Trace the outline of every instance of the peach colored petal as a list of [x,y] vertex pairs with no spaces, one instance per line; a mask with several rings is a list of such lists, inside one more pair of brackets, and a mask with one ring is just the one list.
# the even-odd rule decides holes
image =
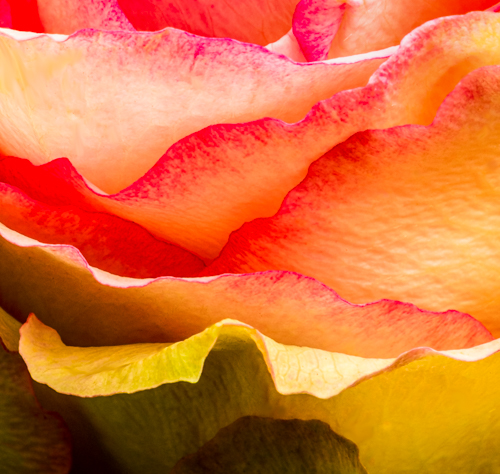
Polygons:
[[86,30],[67,38],[40,36],[18,41],[6,34],[0,36],[0,60],[6,65],[1,71],[0,110],[4,116],[0,124],[0,150],[5,154],[28,158],[39,164],[61,157],[68,157],[84,176],[105,192],[117,192],[145,174],[174,142],[211,124],[244,122],[268,116],[294,123],[303,118],[314,104],[342,90],[365,85],[370,75],[385,58],[363,59],[356,63],[339,65],[329,64],[299,65],[259,47],[226,40],[201,38],[176,30],[166,30],[160,33],[102,32]]
[[343,297],[357,303],[369,302],[383,297],[412,302],[426,309],[438,311],[454,308],[470,314],[481,321],[497,336],[500,330],[500,207],[499,154],[500,128],[500,66],[489,66],[475,71],[465,78],[445,101],[431,126],[411,126],[359,133],[313,164],[306,179],[288,195],[276,216],[247,224],[232,235],[219,260],[207,269],[207,274],[260,271],[274,269],[294,271],[314,277],[335,289]]
[[265,48],[277,54],[285,55],[292,60],[298,62],[307,62],[307,61],[295,36],[292,29],[282,37],[275,42],[266,45]]
[[49,33],[66,34],[71,34],[80,29],[91,28],[102,30],[115,30],[136,31],[121,9],[118,0],[37,0],[40,18],[45,32]]
[[0,225],[0,306],[23,321],[30,312],[35,312],[40,319],[57,330],[67,344],[88,345],[108,345],[141,342],[170,342],[182,340],[225,318],[236,318],[262,331],[281,342],[374,357],[387,357],[423,344],[442,349],[469,347],[491,340],[491,336],[485,328],[470,316],[452,311],[444,313],[423,312],[411,305],[387,300],[363,306],[354,306],[341,299],[330,289],[310,278],[287,272],[269,272],[261,274],[219,276],[214,278],[184,279],[169,277],[154,279],[136,279],[121,277],[90,267],[78,251],[71,246],[42,244]]
[[468,12],[485,10],[493,4],[496,0],[442,0],[438,1],[418,0],[365,0],[357,2],[354,8],[347,8],[341,25],[337,31],[329,49],[328,57],[331,58],[363,53],[399,44],[402,38],[411,31],[426,22],[433,19],[446,16],[464,14]]
[[[493,13],[473,13],[462,17],[452,17],[428,23],[408,36],[394,55],[377,70],[366,87],[339,92],[331,98],[317,104],[302,121],[292,124],[270,119],[241,124],[212,126],[178,141],[145,176],[117,195],[107,197],[93,192],[80,183],[76,185],[90,209],[110,212],[138,223],[156,235],[191,251],[209,261],[217,256],[231,232],[252,219],[270,216],[277,212],[286,194],[304,178],[312,162],[357,131],[413,123],[430,124],[443,99],[466,74],[481,66],[500,63],[500,50],[497,39],[500,35],[500,17]],[[64,173],[69,173],[66,190],[73,186],[75,171],[57,171],[60,162],[52,168],[64,179]],[[112,170],[118,167],[118,163],[102,152]],[[361,61],[353,66],[370,68],[370,64]],[[102,167],[95,170],[104,176]],[[97,130],[97,138],[104,139]],[[45,191],[53,195],[53,188]]]
[[72,245],[79,249],[90,264],[102,270],[128,277],[141,278],[157,277],[165,275],[188,277],[195,276],[205,267],[202,261],[189,252],[178,247],[156,239],[138,225],[105,213],[87,212],[71,206],[56,207],[48,206],[30,198],[16,188],[0,182],[0,221],[10,228],[31,238],[48,243]]

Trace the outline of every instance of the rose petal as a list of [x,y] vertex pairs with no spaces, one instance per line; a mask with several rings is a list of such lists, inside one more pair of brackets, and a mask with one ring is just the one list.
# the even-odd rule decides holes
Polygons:
[[465,78],[445,101],[431,127],[411,126],[359,133],[313,164],[306,180],[289,194],[276,217],[254,221],[233,234],[220,259],[207,269],[207,274],[261,271],[269,269],[289,270],[309,275],[329,285],[350,301],[361,303],[385,297],[412,302],[427,309],[441,311],[452,307],[471,314],[498,336],[500,328],[498,286],[500,279],[500,209],[498,195],[500,190],[498,142],[500,138],[500,67],[493,66],[475,71]]
[[102,270],[128,277],[139,278],[159,277],[164,275],[181,276],[196,276],[205,266],[201,260],[189,252],[176,246],[158,240],[138,225],[105,213],[89,213],[73,207],[52,207],[31,199],[14,187],[0,182],[0,220],[3,224],[16,231],[34,239],[53,244],[69,244],[79,249],[90,264]]
[[274,41],[283,35],[291,26],[293,11],[298,0],[240,0],[235,5],[223,0],[163,0],[159,1],[147,0],[119,0],[120,5],[127,16],[138,30],[157,30],[170,26],[203,36],[216,37],[227,37],[246,42],[263,45]]
[[[426,24],[406,38],[398,52],[379,68],[366,87],[342,92],[316,105],[303,121],[290,125],[271,119],[265,119],[245,124],[211,126],[176,143],[146,175],[118,195],[109,197],[87,192],[85,199],[97,210],[104,210],[138,223],[159,237],[183,247],[208,260],[217,256],[231,232],[248,220],[274,215],[287,192],[303,179],[310,164],[331,148],[357,131],[369,128],[381,128],[410,123],[430,123],[442,101],[464,75],[480,66],[500,63],[500,51],[496,40],[500,33],[500,17],[493,13],[474,13],[461,17],[453,17]],[[117,166],[103,151],[103,159],[108,159],[109,166]],[[102,166],[95,171],[103,175]]]
[[307,61],[315,61],[327,59],[330,49],[332,41],[340,27],[346,8],[359,6],[359,0],[301,0],[296,7],[293,18],[293,32]]
[[38,11],[37,0],[7,0],[10,5],[10,9],[12,21],[12,25],[4,27],[15,28],[13,29],[33,32],[44,32],[40,19]]
[[78,29],[89,28],[108,29],[133,29],[148,31],[162,30],[166,27],[175,27],[198,35],[212,37],[227,37],[250,43],[265,45],[281,37],[291,26],[294,7],[298,0],[265,1],[261,0],[240,0],[234,5],[222,0],[159,0],[38,0],[40,15],[47,32],[62,33],[72,33]]
[[90,28],[102,30],[113,30],[136,31],[122,10],[117,0],[37,0],[40,18],[44,28],[44,31],[48,33],[71,34],[78,30],[86,28]]
[[[285,418],[316,419],[324,421],[359,446],[361,462],[372,472],[398,473],[403,465],[408,472],[418,472],[423,464],[427,473],[474,472],[478,466],[487,471],[499,463],[497,446],[500,422],[497,408],[500,388],[491,375],[498,372],[500,340],[462,351],[437,352],[429,349],[415,349],[395,359],[365,359],[322,351],[279,344],[249,327],[231,320],[221,323],[190,339],[174,345],[146,345],[100,348],[65,347],[55,332],[32,317],[22,328],[21,351],[35,379],[65,393],[72,393],[77,396],[64,396],[37,384],[37,392],[50,406],[72,414],[71,421],[77,449],[81,438],[92,445],[100,441],[108,459],[132,473],[149,472],[152,465],[168,468],[184,455],[195,451],[225,426],[245,415]],[[93,393],[109,395],[91,398],[79,398]],[[90,463],[94,451],[90,448],[86,461]],[[176,379],[194,382],[198,383],[171,383]],[[135,393],[122,393],[131,389]]]
[[12,28],[11,8],[7,0],[0,0],[0,28]]
[[438,1],[418,0],[364,0],[356,2],[352,8],[347,8],[341,25],[331,43],[328,54],[329,58],[348,56],[385,48],[399,44],[402,38],[411,31],[424,23],[433,19],[447,16],[464,14],[471,11],[484,10],[491,6],[496,0],[442,0]]
[[491,336],[485,328],[471,317],[452,311],[445,313],[423,312],[411,305],[388,301],[362,306],[354,306],[342,300],[331,290],[314,280],[299,275],[283,272],[247,275],[231,275],[200,279],[181,279],[170,277],[143,280],[120,277],[89,267],[77,249],[68,246],[41,244],[0,225],[2,235],[0,255],[0,305],[20,320],[24,320],[33,311],[46,323],[57,329],[67,343],[82,345],[107,345],[137,342],[169,342],[182,340],[225,318],[236,318],[287,344],[306,345],[353,354],[387,357],[413,347],[425,345],[441,349],[469,347],[491,340]]
[[500,2],[487,9],[487,11],[495,12],[499,12],[500,10]]
[[45,35],[18,41],[6,35],[0,36],[1,49],[0,60],[6,64],[1,72],[2,90],[0,108],[2,112],[0,148],[4,154],[28,158],[39,164],[64,156],[69,158],[84,176],[106,192],[117,192],[133,182],[150,169],[172,144],[184,137],[214,123],[246,122],[268,116],[292,122],[302,119],[314,104],[344,89],[365,85],[370,75],[385,58],[364,59],[352,64],[327,64],[299,65],[259,47],[231,41],[196,37],[177,30],[167,30],[160,33],[101,32],[86,30],[69,37],[54,39]]

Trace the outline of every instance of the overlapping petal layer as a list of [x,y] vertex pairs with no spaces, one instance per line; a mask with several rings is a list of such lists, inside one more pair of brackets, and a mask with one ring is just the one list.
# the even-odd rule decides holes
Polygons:
[[0,222],[12,229],[26,236],[45,243],[73,245],[78,248],[89,264],[105,271],[123,276],[137,278],[149,278],[167,275],[184,277],[197,276],[205,266],[201,260],[189,252],[174,245],[158,240],[138,225],[105,213],[86,212],[76,207],[67,206],[59,207],[49,206],[30,198],[13,186],[0,183]]
[[[291,122],[302,119],[314,104],[342,90],[365,85],[370,75],[387,56],[341,64],[299,65],[257,46],[232,41],[196,37],[177,30],[168,30],[158,33],[104,32],[86,30],[69,37],[36,36],[19,41],[6,34],[0,36],[0,60],[6,65],[1,71],[0,111],[3,116],[0,126],[0,150],[5,154],[28,158],[38,164],[66,156],[84,176],[106,192],[117,192],[133,182],[150,169],[172,144],[189,134],[215,123],[245,122],[267,116]],[[205,162],[205,167],[213,167],[211,163]]]
[[68,474],[71,463],[71,449],[69,432],[60,416],[53,413],[49,413],[42,409],[34,397],[30,378],[24,362],[18,354],[10,353],[4,349],[3,344],[11,351],[16,351],[19,338],[19,324],[0,308],[0,463],[2,472],[11,473]]
[[57,329],[66,343],[78,345],[110,345],[137,342],[173,342],[182,340],[225,318],[234,318],[249,324],[282,343],[309,346],[363,356],[386,357],[423,345],[441,349],[469,347],[492,340],[490,333],[470,316],[452,311],[441,313],[424,312],[409,304],[387,301],[356,307],[341,299],[331,290],[315,280],[300,275],[284,272],[270,272],[262,274],[233,275],[196,279],[165,278],[141,280],[116,276],[90,267],[77,250],[71,246],[42,244],[0,225],[0,305],[23,322],[32,311],[45,323]]
[[364,303],[384,297],[413,302],[426,309],[443,310],[452,307],[473,315],[498,336],[500,329],[500,250],[499,153],[500,127],[500,67],[495,66],[475,71],[465,78],[444,103],[432,126],[412,126],[360,133],[336,148],[312,165],[308,177],[287,196],[278,214],[274,217],[249,223],[233,234],[219,260],[208,269],[208,273],[263,271],[269,269],[289,270],[313,276],[333,288],[349,301]]
[[[48,404],[65,413],[76,440],[76,466],[84,472],[166,472],[182,455],[194,452],[226,426],[245,415],[323,420],[361,446],[362,461],[372,473],[417,472],[490,472],[500,462],[496,448],[500,425],[496,410],[500,393],[496,381],[499,345],[482,325],[462,312],[434,313],[391,300],[352,306],[316,280],[285,271],[188,279],[168,277],[151,280],[126,278],[92,268],[74,247],[32,241],[77,244],[92,263],[119,275],[140,276],[143,268],[133,268],[142,249],[133,247],[136,232],[160,259],[170,258],[173,248],[108,212],[140,222],[156,234],[187,247],[208,260],[216,256],[231,231],[252,218],[272,215],[315,159],[357,131],[413,123],[428,125],[445,96],[471,69],[500,62],[498,43],[500,24],[493,15],[477,14],[434,22],[414,33],[365,88],[341,93],[315,106],[303,121],[292,125],[268,118],[251,124],[212,126],[178,142],[146,176],[116,196],[105,196],[81,176],[104,172],[99,158],[126,157],[108,168],[109,176],[95,184],[115,192],[149,168],[168,128],[178,128],[168,138],[174,141],[205,126],[196,117],[202,107],[218,109],[214,121],[243,121],[267,115],[292,122],[301,119],[318,98],[364,82],[381,59],[351,58],[341,65],[298,66],[257,49],[227,41],[219,44],[170,30],[157,35],[84,32],[72,38],[41,38],[19,43],[0,37],[7,72],[0,87],[0,107],[9,118],[1,134],[17,155],[39,154],[38,164],[50,160],[52,151],[73,148],[84,169],[61,159],[38,168],[16,158],[0,159],[0,220],[25,236],[0,225],[0,303],[23,321],[31,310],[59,331],[66,343],[82,345],[146,343],[105,347],[70,347],[32,315],[22,329],[21,351],[35,379],[61,392],[38,385],[36,389]],[[497,142],[499,73],[491,69],[473,73],[446,101],[433,125],[360,133],[312,166],[308,179],[290,194],[277,217],[247,225],[235,235],[210,272],[251,269],[256,253],[266,269],[268,249],[280,248],[272,265],[311,257],[307,271],[326,281],[333,275],[349,275],[334,288],[379,298],[372,269],[384,276],[384,298],[397,276],[409,290],[402,296],[425,304],[446,301],[438,309],[453,308],[458,294],[493,331],[498,331],[496,284],[498,280],[498,208],[497,149],[482,142]],[[168,72],[143,68],[136,74],[140,85],[121,102],[116,84],[100,82],[90,101],[87,92],[101,66],[108,75],[114,63],[95,62],[87,69],[82,65],[98,48],[115,53],[122,74],[165,57],[158,52],[165,43],[188,53],[188,64],[169,62],[171,72],[187,71],[184,125],[155,119],[163,113],[179,113],[175,108],[147,109],[185,92],[184,85],[169,89],[170,97],[155,94]],[[121,9],[126,0],[73,3],[75,18],[98,18],[100,28],[132,28]],[[230,88],[242,68],[251,91],[280,106],[255,105],[252,111],[236,109],[241,92]],[[0,310],[0,332],[8,348],[17,346],[16,324]],[[104,254],[126,248],[129,258],[105,267],[97,263]],[[226,85],[232,104],[220,103],[226,91],[218,91],[206,102],[197,101],[218,83]],[[410,247],[412,263],[426,264],[423,285],[413,267],[400,269]],[[128,111],[147,132],[112,122]],[[360,250],[375,257],[365,266],[342,266],[359,255]],[[5,372],[22,373],[22,361],[10,358]],[[348,17],[340,26],[370,32],[377,22],[365,29]],[[161,261],[145,261],[146,270],[163,273]],[[234,61],[216,62],[215,70],[205,64],[226,53]],[[191,258],[196,271],[203,266],[198,259],[177,248],[181,258]],[[38,64],[36,42],[51,53]],[[332,207],[345,213],[336,221],[329,218]],[[410,211],[424,216],[424,226],[411,219]],[[147,51],[142,63],[131,54],[136,50]],[[474,280],[483,277],[487,268],[489,281],[480,287]],[[91,135],[102,130],[101,143],[91,143]],[[148,99],[140,104],[126,102],[137,95]],[[280,88],[269,90],[268,81],[281,80]],[[306,85],[317,80],[320,88],[311,93]],[[348,277],[356,274],[361,283],[352,287]],[[325,45],[312,48],[310,54],[325,53]],[[217,77],[217,73],[229,68],[234,76]],[[481,117],[474,120],[462,114],[466,109]],[[135,138],[136,156],[125,143]],[[358,248],[342,255],[344,243]],[[100,235],[101,226],[118,232]],[[300,226],[314,232],[298,236]],[[37,423],[29,427],[40,440]],[[61,108],[51,112],[55,96]],[[418,1],[412,19],[420,17]],[[73,41],[82,47],[63,49]],[[139,156],[137,168],[128,167]],[[340,245],[328,247],[333,237]],[[28,144],[30,153],[19,153]]]
[[[493,5],[494,0],[448,0],[430,3],[424,0],[367,0],[363,1],[325,0],[288,0],[284,1],[240,0],[236,6],[221,0],[162,0],[158,1],[146,0],[38,0],[40,14],[46,32],[70,34],[79,29],[87,28],[153,31],[169,27],[174,27],[202,36],[231,38],[250,43],[264,45],[287,38],[287,32],[293,31],[288,39],[301,45],[307,59],[313,60],[358,54],[397,45],[405,35],[425,22],[435,18],[487,9]],[[332,3],[344,4],[348,3],[350,7],[344,16],[341,8],[336,15]],[[277,50],[288,53],[281,43]]]
[[[100,440],[101,447],[117,466],[127,466],[128,472],[143,472],[152,466],[169,467],[185,454],[195,451],[215,435],[218,430],[247,415],[281,418],[318,419],[326,422],[337,432],[359,445],[361,461],[371,473],[394,473],[403,467],[409,472],[419,472],[423,465],[429,474],[448,472],[471,472],[494,469],[499,461],[496,445],[500,429],[500,418],[496,409],[500,390],[494,374],[498,372],[500,341],[495,341],[470,349],[440,352],[425,348],[412,350],[394,359],[366,359],[318,350],[278,344],[251,328],[235,321],[222,322],[187,340],[173,345],[156,344],[98,348],[76,348],[63,345],[57,333],[32,317],[21,329],[20,350],[34,379],[57,390],[37,386],[37,392],[47,404],[72,413],[78,437]],[[94,393],[108,396],[83,399]],[[171,383],[176,379],[198,383]],[[77,395],[68,397],[60,393]]]
[[[91,209],[107,211],[140,224],[155,234],[207,259],[216,257],[231,232],[249,220],[272,215],[277,211],[286,193],[303,179],[309,165],[327,151],[357,131],[412,123],[429,124],[443,99],[466,74],[481,66],[500,63],[500,49],[496,40],[500,32],[500,19],[495,13],[474,13],[461,17],[454,17],[429,23],[414,32],[404,40],[398,52],[379,68],[366,87],[341,92],[315,106],[303,121],[291,125],[271,119],[236,125],[218,125],[209,127],[177,142],[145,176],[117,195],[107,197],[92,192],[80,183],[74,183],[74,169],[68,179],[70,188],[76,186],[86,195],[82,198]],[[46,190],[45,194],[54,194],[53,190]],[[64,171],[57,171],[64,179]],[[56,199],[67,199],[61,195]],[[29,189],[22,190],[30,195]]]

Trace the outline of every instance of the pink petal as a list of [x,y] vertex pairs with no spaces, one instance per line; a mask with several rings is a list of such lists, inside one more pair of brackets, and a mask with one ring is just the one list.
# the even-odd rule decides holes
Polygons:
[[37,240],[48,243],[73,245],[80,250],[90,264],[102,270],[128,277],[145,278],[167,275],[187,277],[197,275],[204,267],[202,261],[190,253],[178,247],[156,239],[138,225],[104,213],[90,213],[69,206],[59,207],[52,207],[31,199],[14,187],[0,182],[0,221],[11,229]]
[[117,192],[134,182],[150,169],[172,144],[192,133],[216,123],[237,123],[268,117],[294,122],[303,118],[314,104],[342,90],[365,85],[373,71],[384,59],[365,59],[349,64],[336,65],[332,64],[299,65],[259,47],[228,40],[205,39],[175,30],[167,30],[160,33],[101,32],[85,30],[60,42],[44,35],[20,42],[7,36],[2,37],[3,47],[0,58],[5,64],[2,79],[4,91],[0,96],[3,119],[0,125],[0,149],[3,154],[28,158],[39,164],[64,156],[69,158],[82,175],[108,193]]
[[11,8],[7,0],[0,0],[0,28],[12,28]]
[[[500,51],[497,47],[497,38],[500,34],[500,17],[493,13],[473,13],[465,16],[436,20],[415,31],[405,39],[397,53],[379,68],[366,87],[341,92],[315,106],[303,121],[290,125],[277,120],[265,119],[250,123],[211,126],[176,143],[146,175],[127,189],[114,196],[103,196],[88,189],[82,180],[73,182],[78,174],[65,163],[59,161],[50,166],[50,173],[58,173],[73,197],[77,193],[90,209],[108,212],[138,223],[156,235],[189,250],[207,260],[215,258],[225,244],[230,233],[251,219],[270,216],[277,212],[286,194],[304,178],[311,163],[357,131],[413,123],[427,124],[431,122],[440,104],[460,79],[475,68],[500,61]],[[351,65],[346,62],[344,72],[372,66],[363,62]],[[31,195],[30,190],[0,176],[0,180],[19,187],[35,199],[50,203],[44,199]],[[103,160],[107,157],[110,175],[119,165],[103,153]],[[101,162],[95,171],[108,177]],[[53,188],[42,191],[50,196],[56,192]],[[37,184],[38,192],[43,185],[42,181]],[[103,140],[99,130],[95,133]]]
[[226,318],[237,319],[284,343],[372,357],[390,357],[417,346],[431,346],[439,349],[470,347],[492,340],[487,330],[471,317],[457,312],[435,313],[421,311],[412,305],[388,301],[361,306],[352,305],[339,298],[333,291],[313,279],[287,272],[269,272],[261,274],[231,275],[200,279],[182,279],[170,277],[143,280],[119,277],[90,267],[74,247],[39,243],[17,233],[0,224],[0,295],[0,305],[23,321],[32,310],[46,324],[56,329],[68,345],[110,345],[140,342],[171,342],[185,339]]
[[207,274],[230,272],[242,273],[275,269],[294,271],[314,277],[333,288],[350,301],[361,303],[383,298],[411,301],[423,308],[439,311],[452,307],[468,313],[481,321],[496,335],[500,332],[498,287],[500,282],[500,240],[499,164],[500,66],[477,69],[464,79],[443,104],[433,124],[427,127],[410,126],[359,133],[313,164],[306,179],[288,195],[276,216],[247,224],[233,234],[219,259],[207,270]]
[[327,59],[332,41],[340,27],[346,8],[356,7],[358,2],[350,0],[301,0],[297,6],[293,18],[293,32],[307,61],[315,61]]

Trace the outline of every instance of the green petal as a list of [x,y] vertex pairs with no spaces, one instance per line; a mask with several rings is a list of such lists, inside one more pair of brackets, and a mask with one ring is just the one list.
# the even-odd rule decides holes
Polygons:
[[[38,404],[34,397],[25,364],[19,355],[9,353],[0,346],[0,472],[8,474],[61,474],[69,472],[71,461],[70,435],[62,419],[57,415],[45,412]],[[5,318],[4,313],[0,312],[2,339],[4,334],[3,330]]]
[[395,359],[366,359],[318,350],[278,344],[250,327],[235,321],[222,322],[181,343],[136,345],[94,348],[65,347],[55,332],[32,317],[21,329],[20,350],[34,379],[70,396],[61,394],[42,385],[36,385],[37,393],[54,409],[61,410],[72,428],[76,446],[76,459],[83,472],[94,472],[98,466],[106,472],[167,472],[184,456],[195,452],[221,429],[244,416],[258,416],[285,419],[317,419],[328,423],[334,431],[351,440],[360,448],[360,460],[370,473],[459,473],[494,472],[500,464],[500,452],[497,448],[500,431],[499,340],[469,349],[440,352],[424,348],[412,350]]
[[316,420],[307,421],[297,420],[277,420],[255,417],[243,417],[222,430],[195,454],[187,456],[177,463],[170,474],[235,474],[244,472],[250,474],[254,473],[279,474],[309,474],[313,472],[319,474],[366,474],[366,470],[361,465],[358,458],[358,449],[353,443],[334,433],[327,424]]

